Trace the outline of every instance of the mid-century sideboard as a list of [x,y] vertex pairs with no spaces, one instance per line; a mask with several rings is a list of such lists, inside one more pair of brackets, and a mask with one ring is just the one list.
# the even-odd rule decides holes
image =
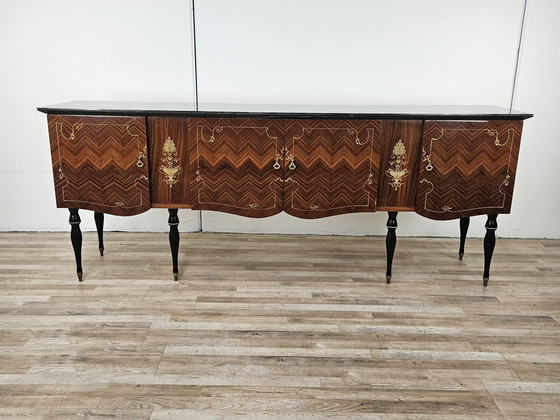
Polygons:
[[390,283],[396,242],[397,212],[413,211],[425,217],[437,220],[460,219],[459,259],[463,257],[465,240],[470,216],[486,214],[488,218],[485,226],[483,284],[487,285],[497,226],[497,214],[510,213],[523,122],[530,114],[492,106],[333,106],[246,106],[207,105],[196,111],[191,104],[99,102],[75,101],[37,109],[47,114],[57,206],[70,210],[71,239],[76,259],[78,279],[82,281],[80,216],[78,209],[94,210],[100,251],[103,255],[103,213],[125,216],[141,213],[153,207],[169,208],[170,241],[174,279],[178,281],[179,208],[220,211],[254,218],[271,216],[283,211],[295,217],[311,219],[355,212],[388,211],[386,283]]

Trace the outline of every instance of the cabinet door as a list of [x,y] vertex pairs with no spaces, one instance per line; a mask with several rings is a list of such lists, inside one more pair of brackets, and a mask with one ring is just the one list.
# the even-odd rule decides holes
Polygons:
[[279,213],[282,209],[282,165],[276,163],[279,159],[282,148],[282,120],[241,119],[191,118],[188,123],[189,133],[192,201],[194,209],[222,211],[249,217],[264,217]]
[[147,150],[145,120],[141,117],[98,117],[49,115],[48,118],[57,207],[87,209],[117,215],[131,215],[143,212],[150,208]]
[[284,209],[289,214],[303,218],[316,218],[354,212],[375,211],[377,195],[380,139],[381,125],[380,121],[338,120],[286,120],[285,126],[286,134],[286,141],[283,155],[285,167],[284,185],[285,203]]
[[523,121],[475,121],[471,122],[443,121],[425,121],[422,139],[422,155],[420,164],[419,181],[416,199],[416,212],[430,218],[440,220],[472,216],[482,214],[510,213],[510,210]]
[[178,207],[189,208],[191,203],[190,196],[190,183],[187,134],[188,130],[187,118],[175,117],[149,117],[148,121],[150,146],[149,150],[151,179],[151,195],[152,207],[176,208]]

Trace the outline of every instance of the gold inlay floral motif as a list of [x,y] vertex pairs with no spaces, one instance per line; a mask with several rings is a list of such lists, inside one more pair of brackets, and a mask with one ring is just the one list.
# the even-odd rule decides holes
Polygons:
[[494,142],[495,146],[501,147],[506,145],[510,142],[510,137],[513,137],[513,130],[508,130],[508,134],[505,143],[501,143],[498,133],[499,132],[495,129],[486,129],[487,134],[495,139]]
[[168,136],[164,143],[163,148],[161,162],[162,160],[162,165],[158,168],[159,172],[165,176],[164,182],[168,184],[171,189],[174,184],[178,182],[177,177],[183,170],[183,168],[177,165],[179,159],[177,156],[177,149],[174,141]]
[[386,175],[390,177],[393,181],[389,183],[396,191],[403,185],[403,179],[409,174],[409,170],[406,167],[407,163],[406,156],[407,158],[405,144],[399,139],[393,148],[391,159],[389,162],[390,168],[386,170]]

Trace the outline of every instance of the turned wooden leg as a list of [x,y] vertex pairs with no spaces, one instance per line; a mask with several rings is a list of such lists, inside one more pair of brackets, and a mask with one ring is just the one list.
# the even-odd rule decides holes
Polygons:
[[460,239],[459,256],[459,260],[462,260],[464,255],[465,249],[465,243],[470,220],[469,216],[465,218],[461,218],[460,221]]
[[94,217],[97,230],[100,256],[101,255],[102,257],[104,254],[103,231],[104,221],[104,214],[100,212],[94,212]]
[[178,214],[178,209],[168,209],[169,215],[168,223],[170,227],[169,237],[169,241],[171,250],[173,267],[173,273],[174,281],[178,281],[178,251],[179,247],[180,237],[178,229],[179,221]]
[[491,261],[496,242],[495,233],[497,229],[497,215],[490,215],[489,213],[487,221],[485,225],[486,230],[486,234],[484,238],[484,263],[483,284],[485,287],[488,285],[489,277],[489,273]]
[[69,209],[70,214],[69,221],[71,228],[71,232],[70,236],[73,249],[75,256],[77,271],[78,280],[81,282],[83,279],[83,274],[81,258],[82,238],[82,234],[79,225],[81,221],[78,213],[78,209]]
[[392,265],[394,253],[396,246],[396,238],[397,220],[396,220],[398,212],[388,212],[389,217],[387,222],[387,226],[388,230],[386,238],[387,265],[386,278],[386,283],[390,285],[392,274]]

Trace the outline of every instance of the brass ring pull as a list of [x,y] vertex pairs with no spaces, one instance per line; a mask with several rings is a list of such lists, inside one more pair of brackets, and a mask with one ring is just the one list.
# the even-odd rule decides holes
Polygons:
[[136,165],[138,168],[142,168],[144,165],[144,164],[140,156],[139,156],[138,160],[136,164]]
[[275,162],[273,166],[273,169],[278,170],[282,167],[281,166],[279,162],[279,158],[277,158],[276,157]]
[[429,162],[426,166],[426,171],[430,171],[431,172],[434,168],[431,162]]
[[295,170],[296,169],[296,165],[294,160],[295,159],[291,158],[291,162],[289,166],[287,167],[291,170]]

